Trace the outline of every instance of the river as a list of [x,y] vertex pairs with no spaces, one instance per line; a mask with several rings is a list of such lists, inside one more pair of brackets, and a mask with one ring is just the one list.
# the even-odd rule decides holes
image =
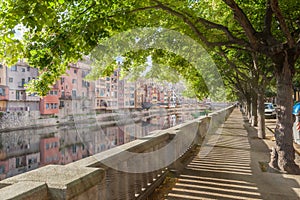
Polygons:
[[0,139],[0,180],[49,164],[59,164],[63,165],[95,154],[148,135],[151,131],[169,128],[185,121],[193,119],[191,110],[183,112],[168,112],[165,110],[159,110],[155,112],[147,111],[135,113],[130,112],[124,113],[99,115],[95,116],[83,115],[73,116],[69,123],[59,123],[55,125],[42,127],[27,127],[10,130],[1,130]]

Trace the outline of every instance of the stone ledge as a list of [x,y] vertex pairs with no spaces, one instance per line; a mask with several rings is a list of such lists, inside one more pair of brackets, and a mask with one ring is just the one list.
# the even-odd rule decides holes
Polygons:
[[[90,189],[100,184],[100,183],[104,178],[104,173],[103,169],[82,167],[54,165],[50,165],[22,174],[6,179],[0,182],[0,187],[11,187],[14,185],[19,184],[25,185],[29,182],[33,182],[47,185],[50,199],[70,199],[79,196],[83,194]],[[6,186],[11,184],[12,186]]]
[[11,199],[20,200],[18,199],[27,200],[43,200],[48,199],[48,195],[47,186],[45,183],[39,182],[25,181],[27,182],[20,182],[0,189],[0,199],[2,200]]

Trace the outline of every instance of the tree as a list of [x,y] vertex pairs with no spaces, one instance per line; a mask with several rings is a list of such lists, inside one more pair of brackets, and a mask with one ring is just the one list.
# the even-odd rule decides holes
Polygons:
[[[292,81],[295,70],[295,64],[300,55],[299,28],[299,22],[298,13],[300,4],[298,0],[268,0],[264,1],[214,0],[202,1],[192,0],[186,1],[164,0],[131,1],[127,0],[121,1],[106,1],[102,0],[92,1],[63,0],[55,1],[17,0],[19,1],[7,0],[0,3],[1,11],[1,44],[4,50],[0,52],[2,56],[7,58],[12,52],[14,56],[10,60],[15,61],[15,55],[28,58],[29,64],[38,67],[42,72],[40,78],[32,83],[33,89],[39,90],[41,94],[45,94],[51,84],[63,73],[70,62],[74,62],[84,54],[88,54],[102,39],[119,32],[133,28],[151,26],[164,27],[179,31],[191,37],[210,48],[221,47],[228,49],[241,49],[264,56],[272,61],[272,69],[275,74],[277,82],[278,121],[275,132],[276,142],[276,147],[273,153],[274,157],[270,165],[275,168],[291,173],[299,173],[299,168],[294,161],[294,153],[292,133]],[[12,39],[14,27],[21,23],[27,30],[22,42]]]
[[[267,60],[263,57],[259,57],[254,54],[250,55],[249,52],[245,52],[233,50],[227,51],[226,53],[222,50],[220,50],[215,52],[215,60],[221,65],[221,72],[223,75],[223,79],[228,83],[227,85],[234,87],[240,95],[240,99],[246,102],[247,107],[246,112],[248,115],[252,126],[258,126],[258,138],[265,138],[265,127],[264,104],[264,94],[267,86],[273,78],[272,73],[270,73],[270,68],[266,67],[270,65]],[[223,64],[226,63],[227,65]]]

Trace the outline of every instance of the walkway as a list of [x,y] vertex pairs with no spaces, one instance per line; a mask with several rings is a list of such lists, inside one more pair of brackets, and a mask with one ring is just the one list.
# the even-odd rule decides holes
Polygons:
[[216,135],[210,137],[206,145],[201,148],[199,153],[193,159],[183,170],[176,183],[165,199],[170,200],[216,199],[268,199],[272,200],[281,199],[300,199],[300,176],[270,173],[262,171],[269,160],[270,150],[271,146],[275,144],[273,140],[261,140],[257,138],[256,129],[249,126],[237,108],[233,112],[225,123],[223,127],[218,130]]

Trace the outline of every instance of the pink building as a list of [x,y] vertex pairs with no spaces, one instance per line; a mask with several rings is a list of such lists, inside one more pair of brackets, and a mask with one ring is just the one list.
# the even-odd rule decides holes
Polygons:
[[[90,72],[90,68],[88,64],[82,62],[78,62],[78,63],[70,65],[70,69],[66,71],[66,75],[62,76],[60,80],[57,83],[58,87],[59,99],[59,108],[60,108],[59,112],[64,116],[69,115],[74,113],[78,113],[82,112],[82,109],[86,109],[86,107],[94,105],[94,97],[95,83],[91,82],[85,80],[86,75]],[[89,105],[85,105],[86,101],[90,101]]]
[[81,159],[85,157],[89,156],[88,146],[83,145],[85,144],[79,143],[72,143],[74,144],[70,144],[62,148],[60,152],[60,157],[59,164],[63,164],[64,165]]
[[57,137],[51,137],[49,138],[42,138],[40,141],[40,165],[42,166],[50,164],[58,164],[60,159],[59,146],[59,138]]

